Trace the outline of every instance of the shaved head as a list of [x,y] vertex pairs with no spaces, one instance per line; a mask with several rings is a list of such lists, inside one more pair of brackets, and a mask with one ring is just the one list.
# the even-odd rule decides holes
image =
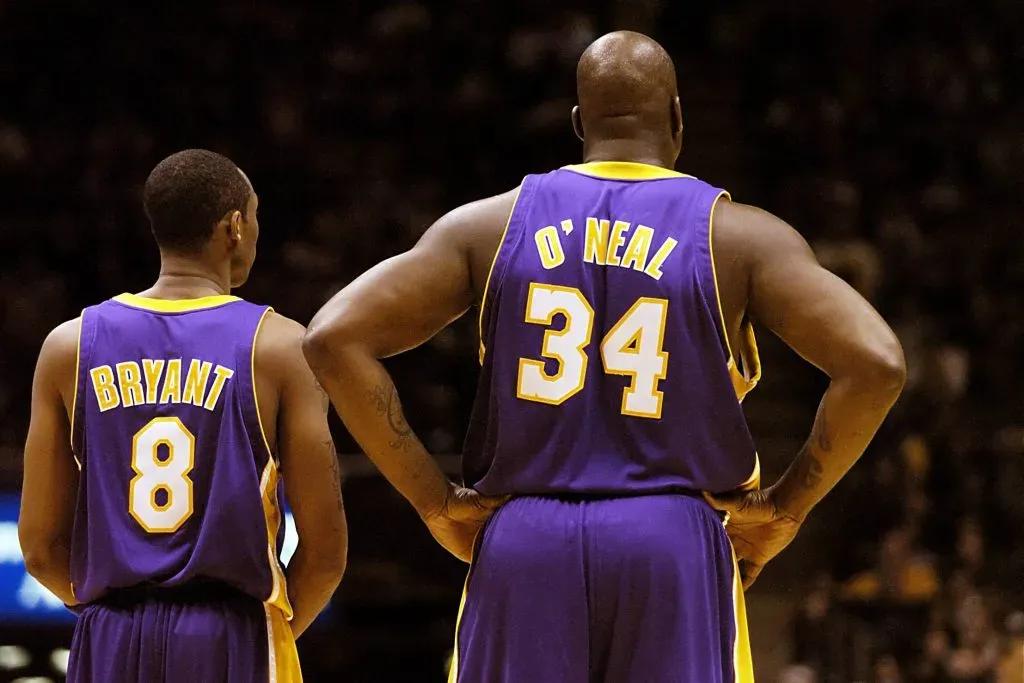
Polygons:
[[636,141],[643,147],[657,147],[659,157],[671,156],[668,166],[674,163],[681,140],[681,127],[675,69],[671,58],[661,45],[645,35],[629,31],[620,31],[604,35],[589,46],[580,59],[577,70],[578,107],[573,112],[574,127],[588,149],[592,150],[594,145],[606,146],[606,141]]

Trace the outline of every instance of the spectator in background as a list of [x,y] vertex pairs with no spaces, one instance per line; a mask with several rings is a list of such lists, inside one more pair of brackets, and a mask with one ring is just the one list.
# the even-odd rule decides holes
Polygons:
[[916,535],[911,527],[904,525],[892,530],[886,534],[882,541],[876,566],[855,576],[842,587],[841,595],[844,600],[866,602],[885,602],[905,605],[926,604],[937,594],[940,586],[938,576],[932,560],[916,544]]
[[875,660],[874,668],[873,683],[904,683],[904,678],[898,661],[894,655],[886,653],[880,656]]
[[816,671],[833,671],[839,659],[837,647],[841,648],[842,633],[837,631],[838,626],[833,601],[833,582],[830,576],[822,575],[815,581],[811,590],[798,612],[794,622],[793,641],[793,661],[807,666]]

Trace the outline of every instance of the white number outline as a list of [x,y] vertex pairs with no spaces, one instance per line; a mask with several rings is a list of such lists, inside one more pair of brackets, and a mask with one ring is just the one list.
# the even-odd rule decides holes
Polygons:
[[[561,330],[546,329],[541,348],[541,357],[558,361],[558,370],[552,375],[547,374],[544,360],[520,358],[516,389],[517,398],[552,405],[561,405],[584,388],[589,359],[586,349],[592,342],[594,310],[579,288],[530,282],[524,321],[529,324],[543,325],[550,328],[555,316],[560,313],[566,317],[565,325]],[[661,419],[664,394],[659,388],[660,382],[667,377],[669,353],[663,349],[669,301],[661,298],[641,297],[627,310],[604,336],[600,346],[603,371],[608,374],[631,377],[630,385],[624,388],[620,412],[624,415],[649,419]],[[656,401],[656,409],[647,411],[628,407],[641,395],[639,370],[614,364],[614,354],[640,355],[647,353],[649,328],[640,322],[633,333],[616,349],[609,351],[609,344],[644,306],[656,305],[659,309],[659,321],[654,355],[659,361],[659,369],[652,374],[652,389],[648,396]],[[538,386],[551,386],[562,378],[567,371],[575,371],[578,378],[574,388],[546,396],[535,390],[530,394],[524,388],[524,380],[530,380]],[[574,315],[566,305],[552,305],[548,308],[535,310],[537,293],[547,294],[555,298],[558,294],[569,294],[582,306]],[[576,345],[565,347],[558,341],[567,337],[580,339]],[[585,334],[579,334],[580,317],[585,319]],[[627,349],[634,341],[636,349]]]
[[[130,481],[128,505],[130,514],[147,533],[156,534],[175,533],[192,515],[194,510],[193,499],[193,483],[189,475],[194,466],[195,454],[195,437],[177,417],[156,417],[133,435],[131,465],[136,476]],[[163,515],[173,509],[175,488],[180,482],[184,482],[187,507],[185,511],[165,524],[153,524],[152,518],[147,522],[144,517],[151,515]],[[180,435],[187,443],[187,463],[182,467],[179,460],[182,454],[179,449],[183,444],[173,442],[172,438],[155,438],[150,444],[145,441],[155,426],[173,424]],[[156,481],[151,483],[145,498],[149,505],[141,504],[136,495],[137,486],[145,484],[146,478],[156,477]],[[167,502],[163,505],[156,504],[156,491],[163,489],[167,495]],[[158,450],[161,445],[168,447],[168,457],[164,460],[158,459]],[[140,447],[145,447],[149,452],[140,453]],[[140,513],[139,507],[146,507]]]
[[[542,357],[558,361],[558,369],[554,375],[547,374],[544,360],[520,358],[517,381],[517,396],[522,399],[552,405],[560,405],[583,389],[589,358],[585,351],[591,341],[594,311],[580,290],[576,288],[536,283],[530,283],[524,322],[550,327],[555,316],[560,313],[566,318],[565,326],[559,330],[549,329],[545,331],[541,352]],[[532,314],[538,292],[562,299],[558,294],[569,294],[575,303],[581,304],[585,311],[586,328],[584,335],[579,335],[575,326],[576,316],[566,305],[554,306],[537,315]],[[578,364],[578,381],[573,388],[548,396],[536,393],[527,393],[523,383],[531,379],[537,381],[541,387],[551,387],[565,375],[567,367],[571,368]],[[574,344],[571,339],[578,334],[580,341]],[[562,339],[566,339],[566,346],[562,349],[563,344]]]

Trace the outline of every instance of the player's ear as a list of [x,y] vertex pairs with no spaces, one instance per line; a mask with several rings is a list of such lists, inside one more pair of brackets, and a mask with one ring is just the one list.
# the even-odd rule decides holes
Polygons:
[[227,236],[229,243],[233,246],[237,246],[242,240],[245,228],[243,217],[240,211],[234,209],[227,217]]
[[672,132],[673,140],[677,143],[677,147],[681,147],[681,139],[683,128],[680,99],[677,94],[672,100],[670,107],[671,109],[670,114],[671,118]]
[[579,140],[583,141],[584,139],[582,123],[580,115],[579,106],[574,106],[571,112],[571,119],[574,131]]

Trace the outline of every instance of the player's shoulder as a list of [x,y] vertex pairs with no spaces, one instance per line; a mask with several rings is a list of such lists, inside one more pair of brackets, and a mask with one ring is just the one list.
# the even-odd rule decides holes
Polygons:
[[278,353],[296,349],[301,350],[301,343],[306,330],[305,326],[298,322],[273,310],[269,309],[266,313],[261,324],[257,335],[256,342],[259,351]]
[[74,373],[77,366],[79,349],[79,340],[82,321],[80,316],[58,325],[47,335],[42,344],[39,355],[37,370],[41,375],[50,377],[54,385],[59,386],[61,382],[60,378],[70,376]]
[[69,354],[76,355],[78,347],[82,323],[82,318],[80,316],[63,322],[52,329],[44,340],[42,347],[42,351],[48,354]]
[[520,191],[520,185],[508,191],[461,205],[444,214],[424,235],[423,241],[427,243],[437,240],[443,240],[451,243],[472,245],[479,236],[503,230],[508,221]]
[[754,259],[792,252],[803,252],[809,249],[806,242],[797,230],[785,221],[769,212],[758,207],[733,201],[728,198],[716,203],[712,219],[714,247],[715,251],[731,258]]

